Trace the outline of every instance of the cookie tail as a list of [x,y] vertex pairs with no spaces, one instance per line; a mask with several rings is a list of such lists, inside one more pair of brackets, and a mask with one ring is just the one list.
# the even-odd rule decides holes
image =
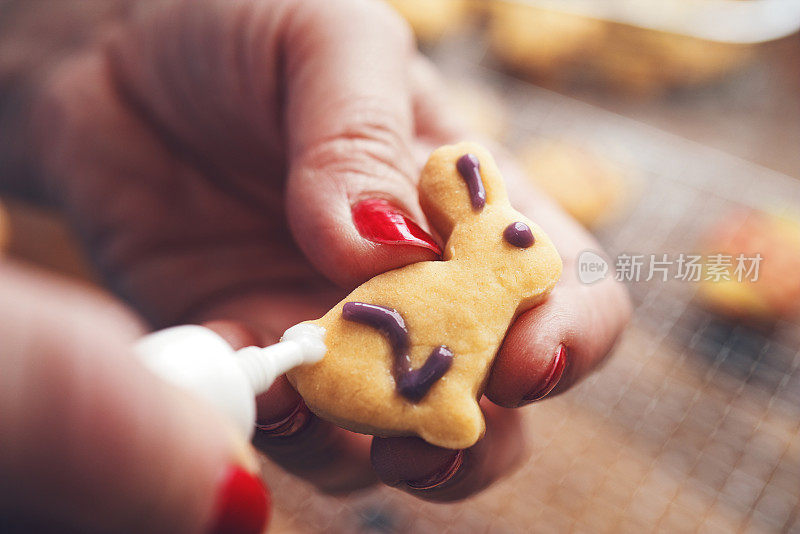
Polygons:
[[412,402],[419,402],[428,392],[432,385],[446,373],[452,364],[454,355],[446,346],[443,345],[433,350],[424,363],[420,368],[403,373],[396,377],[398,392],[404,397]]

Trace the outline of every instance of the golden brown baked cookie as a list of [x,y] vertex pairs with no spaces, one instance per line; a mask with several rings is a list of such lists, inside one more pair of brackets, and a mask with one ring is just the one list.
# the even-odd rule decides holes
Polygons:
[[492,2],[488,31],[491,50],[505,65],[513,70],[539,76],[560,76],[566,65],[575,62],[584,55],[590,53],[603,39],[606,27],[602,21],[543,9],[517,2]]
[[599,81],[609,88],[632,94],[647,95],[656,95],[670,89],[705,84],[720,78],[744,64],[751,56],[751,51],[747,46],[709,41],[687,36],[633,27],[628,25],[609,23],[606,40],[591,59],[591,66],[587,65],[586,69],[591,71],[590,76]]
[[537,226],[510,206],[502,178],[491,155],[483,148],[470,142],[436,149],[423,169],[419,186],[421,206],[436,232],[445,240],[443,261],[421,262],[378,275],[360,286],[323,317],[313,322],[325,328],[327,352],[322,362],[291,371],[287,376],[313,412],[349,430],[383,436],[418,435],[433,445],[457,449],[470,447],[483,435],[485,424],[478,404],[494,357],[510,324],[518,314],[541,302],[555,285],[561,274],[561,260],[548,236]]
[[586,149],[565,141],[553,141],[535,140],[519,151],[519,159],[524,171],[531,181],[555,200],[571,215],[585,226],[591,228],[609,219],[622,208],[628,196],[628,185],[620,166]]
[[743,65],[752,55],[751,47],[707,40],[592,18],[578,14],[547,9],[521,2],[493,2],[490,11],[489,34],[490,49],[498,60],[511,70],[550,85],[591,83],[609,89],[642,96],[657,95],[669,89],[711,82]]
[[[800,262],[800,220],[790,217],[780,216],[753,210],[739,210],[730,214],[713,227],[705,239],[703,246],[705,259],[704,274],[698,293],[699,300],[715,312],[732,318],[762,322],[793,315],[800,310]],[[724,275],[711,275],[711,259],[718,265],[724,265]],[[753,258],[761,256],[757,269],[757,279],[753,279],[756,274]],[[742,262],[736,261],[741,254]]]

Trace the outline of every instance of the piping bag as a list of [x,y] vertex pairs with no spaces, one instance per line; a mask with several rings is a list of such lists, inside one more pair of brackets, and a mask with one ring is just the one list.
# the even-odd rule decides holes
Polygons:
[[194,325],[177,326],[149,334],[140,339],[133,347],[134,352],[146,367],[162,379],[203,399],[216,408],[231,421],[244,436],[252,437],[256,418],[256,396],[266,391],[278,376],[299,365],[315,363],[322,359],[326,351],[324,342],[325,328],[309,323],[301,323],[288,329],[278,343],[264,348],[252,346],[235,351],[223,338],[210,329]]

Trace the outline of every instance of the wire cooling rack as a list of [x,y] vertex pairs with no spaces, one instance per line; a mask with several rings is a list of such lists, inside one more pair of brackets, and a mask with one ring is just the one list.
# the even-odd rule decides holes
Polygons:
[[[783,321],[768,333],[727,322],[697,305],[694,284],[673,280],[630,283],[635,309],[632,321],[609,364],[568,393],[523,410],[532,453],[520,470],[469,501],[455,504],[427,504],[392,489],[380,488],[344,498],[326,497],[268,463],[265,467],[275,498],[274,532],[388,533],[643,532],[800,532],[800,323]],[[611,257],[621,253],[673,254],[694,252],[705,229],[735,208],[745,206],[781,211],[800,207],[800,182],[766,169],[542,89],[472,66],[466,76],[494,87],[514,111],[507,138],[569,139],[591,146],[594,150],[624,158],[639,175],[638,198],[623,217],[599,231],[597,236]],[[444,66],[464,77],[464,66]]]

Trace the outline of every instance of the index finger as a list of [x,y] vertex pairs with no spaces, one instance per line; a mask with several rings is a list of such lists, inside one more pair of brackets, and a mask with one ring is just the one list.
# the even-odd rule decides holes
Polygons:
[[[393,11],[381,2],[346,0],[331,2],[314,0],[298,3],[288,19],[285,30],[287,99],[285,116],[288,129],[289,178],[287,185],[287,215],[296,241],[310,261],[327,277],[344,286],[353,286],[379,273],[412,263],[437,258],[438,246],[418,225],[423,219],[417,196],[417,170],[412,151],[414,122],[409,74],[411,59],[415,51],[409,28]],[[359,225],[357,205],[367,205],[366,200],[386,202],[392,206],[391,224],[376,224],[386,219],[377,217],[368,225]],[[364,226],[392,228],[401,220],[406,221],[398,231],[405,239],[388,239],[384,232],[364,232]]]

